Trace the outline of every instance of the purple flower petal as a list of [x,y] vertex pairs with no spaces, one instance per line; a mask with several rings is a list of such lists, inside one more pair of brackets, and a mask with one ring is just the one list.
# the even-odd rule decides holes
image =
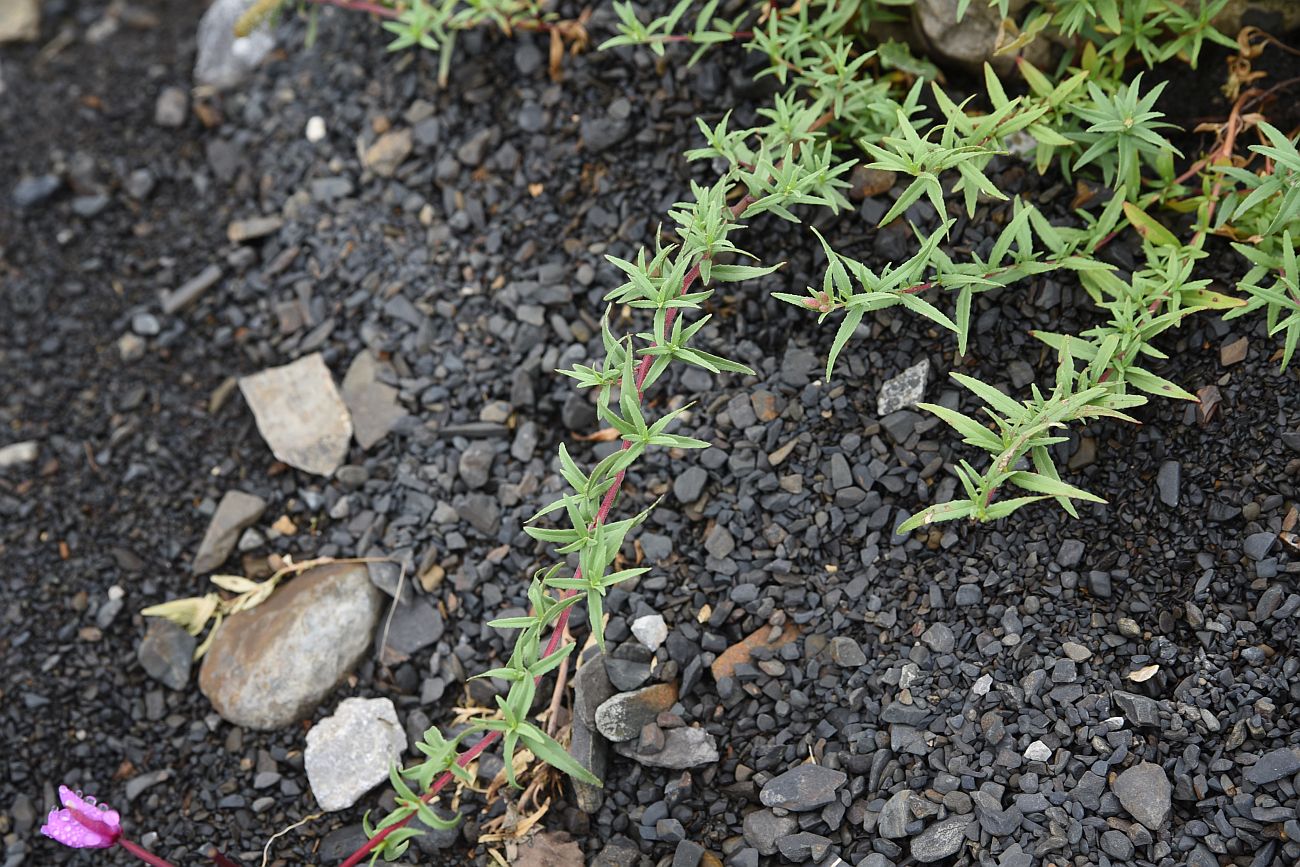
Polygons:
[[40,829],[42,834],[72,848],[111,848],[122,833],[119,813],[96,803],[94,798],[85,798],[62,785],[59,792],[64,809],[52,810],[46,822]]

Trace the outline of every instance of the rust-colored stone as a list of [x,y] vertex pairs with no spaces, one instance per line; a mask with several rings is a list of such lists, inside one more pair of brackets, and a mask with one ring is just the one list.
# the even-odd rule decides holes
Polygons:
[[798,627],[793,622],[788,622],[775,639],[769,640],[774,627],[768,626],[762,627],[739,642],[729,647],[712,663],[711,668],[715,681],[725,677],[733,676],[736,666],[750,661],[754,650],[760,647],[766,647],[776,650],[796,639],[799,634]]

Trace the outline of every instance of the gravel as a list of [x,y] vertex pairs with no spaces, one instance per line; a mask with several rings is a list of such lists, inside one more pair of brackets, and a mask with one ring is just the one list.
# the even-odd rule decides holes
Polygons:
[[[14,820],[44,814],[48,783],[67,782],[105,796],[161,855],[185,864],[212,838],[254,865],[268,836],[317,810],[302,762],[305,729],[350,697],[390,699],[406,739],[467,703],[491,707],[503,684],[465,678],[509,659],[511,637],[482,623],[526,611],[527,577],[557,561],[521,527],[563,488],[553,457],[560,440],[588,468],[618,444],[585,438],[601,429],[590,398],[554,370],[600,360],[602,299],[619,281],[603,256],[633,257],[671,203],[711,174],[679,159],[696,114],[726,104],[746,123],[758,100],[728,53],[663,66],[632,50],[566,57],[563,81],[547,80],[545,39],[466,33],[451,86],[438,89],[419,55],[387,55],[382,32],[322,6],[317,48],[301,52],[304,23],[285,14],[283,52],[219,98],[201,89],[177,128],[153,123],[161,90],[191,87],[193,21],[183,4],[161,4],[157,28],[124,27],[99,49],[78,38],[33,75],[28,54],[6,55],[0,165],[13,166],[0,225],[13,278],[0,292],[5,443],[39,442],[37,457],[0,472],[0,542],[6,553],[4,727],[14,736],[0,809],[27,863],[56,863],[53,847]],[[968,356],[897,309],[869,314],[829,380],[822,379],[832,334],[767,294],[821,279],[805,230],[760,217],[747,236],[785,269],[718,302],[700,345],[750,365],[753,377],[672,368],[649,393],[655,409],[695,403],[673,430],[716,445],[678,457],[653,449],[635,467],[614,512],[624,518],[661,500],[619,555],[652,571],[608,594],[607,657],[589,656],[575,683],[571,748],[600,772],[604,788],[557,787],[539,830],[569,836],[593,863],[659,863],[696,844],[730,867],[778,862],[782,852],[871,867],[952,861],[1025,867],[1050,859],[1118,863],[1127,837],[1131,863],[1288,865],[1300,861],[1294,780],[1298,610],[1292,540],[1300,380],[1278,374],[1262,323],[1197,314],[1160,346],[1173,360],[1154,369],[1192,390],[1215,386],[1214,418],[1159,400],[1142,409],[1142,427],[1100,421],[1070,430],[1053,451],[1066,479],[1108,499],[1071,519],[1046,502],[993,525],[948,524],[896,537],[901,518],[960,489],[950,468],[970,452],[919,408],[882,413],[876,401],[890,375],[928,361],[925,400],[976,413],[947,375],[958,368],[1007,389],[1052,374],[1027,330],[1080,331],[1093,314],[1075,278],[1061,273],[975,299]],[[387,599],[367,581],[376,613],[348,678],[308,667],[294,677],[328,691],[277,730],[225,723],[199,689],[176,689],[184,646],[142,656],[143,606],[212,589],[187,568],[223,495],[234,489],[267,504],[216,569],[261,580],[283,558],[394,556],[408,566],[387,649],[375,654]],[[238,379],[318,354],[354,423],[331,476],[279,462],[238,393]],[[283,863],[338,863],[392,798],[385,785],[274,843]],[[416,840],[421,863],[489,863],[481,835],[509,811],[465,788],[459,827]],[[808,761],[845,778],[824,805],[795,813],[761,806],[765,786]],[[817,225],[833,243],[878,269],[877,250],[909,256],[913,235],[864,225],[857,209]],[[1107,783],[1150,763],[1172,788],[1164,824],[1147,830]],[[612,750],[594,725],[602,703],[643,686],[676,688]],[[1073,187],[998,160],[990,165],[1000,189],[1021,189],[1065,224]],[[989,201],[961,229],[962,249],[984,250],[1009,206]],[[105,1],[47,10],[48,25],[80,34]],[[1252,350],[1226,374],[1217,356],[1246,326]],[[653,651],[633,625],[658,614],[666,635]],[[256,216],[281,223],[254,237],[228,228]],[[1232,255],[1207,258],[1216,280],[1231,286]],[[480,789],[502,768],[498,750],[480,759]],[[597,3],[590,26],[594,41],[608,33],[609,9]],[[1173,506],[1158,478],[1169,461],[1179,467]],[[1136,241],[1120,234],[1107,248],[1131,259]],[[90,217],[73,210],[78,197],[105,197]],[[581,610],[570,624],[580,647],[591,637]],[[102,112],[83,104],[85,93],[113,94]],[[390,177],[365,164],[389,149]],[[131,176],[142,169],[154,177],[147,195]]]

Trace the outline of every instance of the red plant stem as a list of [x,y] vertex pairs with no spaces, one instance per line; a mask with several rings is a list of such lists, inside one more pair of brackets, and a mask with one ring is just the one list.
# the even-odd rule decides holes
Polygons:
[[148,851],[139,845],[124,837],[117,838],[117,844],[140,860],[154,867],[175,867],[171,863],[160,857]]
[[[339,867],[355,867],[392,832],[406,825],[414,818],[414,814],[380,830],[342,863]],[[499,731],[490,731],[457,758],[456,763],[463,769],[502,736]],[[607,520],[625,477],[625,471],[620,471],[604,496],[593,523],[602,524]],[[552,655],[561,645],[572,607],[563,610],[557,619],[542,657]],[[428,790],[421,795],[421,800],[428,803],[452,780],[452,771],[446,771],[436,778]],[[635,384],[640,398],[645,380],[653,363],[653,356],[647,353],[643,357],[635,374]],[[748,193],[729,208],[733,219],[738,218],[756,199]],[[686,294],[700,275],[700,266],[697,262],[685,275],[679,294]],[[674,307],[667,310],[665,316],[665,331],[672,326],[679,309]],[[833,117],[828,112],[814,123],[813,129],[820,128]],[[576,594],[577,590],[564,590],[559,599],[564,600]],[[621,448],[628,449],[633,444],[625,439]],[[581,569],[575,569],[574,578],[581,579]],[[535,683],[540,683],[541,677],[535,679]]]
[[306,1],[320,5],[328,5],[352,11],[363,12],[390,19],[396,19],[401,16],[397,9],[385,6],[366,0],[308,0]]

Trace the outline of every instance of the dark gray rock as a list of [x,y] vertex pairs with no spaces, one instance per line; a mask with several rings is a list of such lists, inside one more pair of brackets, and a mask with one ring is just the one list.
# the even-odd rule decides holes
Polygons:
[[760,809],[746,815],[743,822],[743,834],[745,841],[762,855],[775,855],[778,851],[777,840],[795,833],[798,829],[798,824],[793,816],[778,816],[769,809]]
[[911,856],[921,863],[931,863],[952,856],[959,851],[966,836],[966,831],[974,821],[969,816],[953,816],[932,824],[912,840],[910,846]]
[[909,804],[912,794],[910,790],[903,789],[891,796],[886,802],[881,810],[877,828],[880,835],[886,839],[901,839],[907,836],[907,826],[912,820],[909,808]]
[[150,618],[148,628],[137,649],[137,659],[148,675],[173,690],[184,690],[188,683],[197,639],[178,625],[160,618]]
[[40,204],[52,197],[62,186],[62,179],[56,175],[49,174],[33,177],[22,177],[12,190],[11,199],[16,208],[23,210]]
[[1273,750],[1264,754],[1252,765],[1245,770],[1244,776],[1247,781],[1257,785],[1264,785],[1279,781],[1300,772],[1300,747],[1289,747]]
[[1108,830],[1102,834],[1100,841],[1101,847],[1107,855],[1120,861],[1127,861],[1134,853],[1135,847],[1126,834],[1117,830]]
[[236,489],[225,493],[211,519],[192,564],[191,571],[197,575],[207,573],[221,566],[233,550],[242,531],[257,521],[265,510],[267,504],[259,497]]
[[778,807],[795,812],[811,810],[829,803],[837,798],[839,789],[845,784],[847,777],[844,772],[815,764],[808,763],[800,765],[769,780],[760,791],[760,802],[769,807]]
[[1125,717],[1134,726],[1156,726],[1159,722],[1159,711],[1157,702],[1151,698],[1122,691],[1114,691],[1111,696]]
[[820,863],[831,847],[831,841],[823,836],[805,831],[780,837],[777,841],[777,849],[785,859],[797,863]]
[[1158,472],[1156,481],[1159,497],[1162,503],[1169,508],[1174,508],[1178,506],[1180,499],[1181,477],[1181,464],[1177,461],[1170,460],[1163,462]]
[[858,643],[850,637],[844,636],[836,636],[831,641],[829,647],[830,657],[835,664],[846,668],[855,668],[866,664],[867,658]]
[[1172,787],[1164,770],[1158,765],[1148,762],[1142,762],[1123,771],[1112,783],[1112,789],[1126,811],[1149,830],[1159,830],[1169,818],[1171,807]]
[[1267,532],[1253,533],[1246,538],[1243,544],[1243,553],[1253,561],[1260,561],[1266,556],[1273,545],[1277,537],[1275,533]]
[[937,653],[951,653],[955,647],[955,637],[953,631],[944,623],[933,623],[921,636],[921,640],[933,651]]
[[648,752],[642,749],[640,738],[636,741],[616,742],[614,746],[620,754],[646,766],[682,770],[715,763],[720,759],[715,737],[703,729],[695,727],[680,727],[663,730],[662,748],[656,742]]
[[679,501],[684,504],[693,503],[699,498],[708,479],[708,474],[704,469],[698,466],[691,466],[680,473],[674,481],[674,494]]

